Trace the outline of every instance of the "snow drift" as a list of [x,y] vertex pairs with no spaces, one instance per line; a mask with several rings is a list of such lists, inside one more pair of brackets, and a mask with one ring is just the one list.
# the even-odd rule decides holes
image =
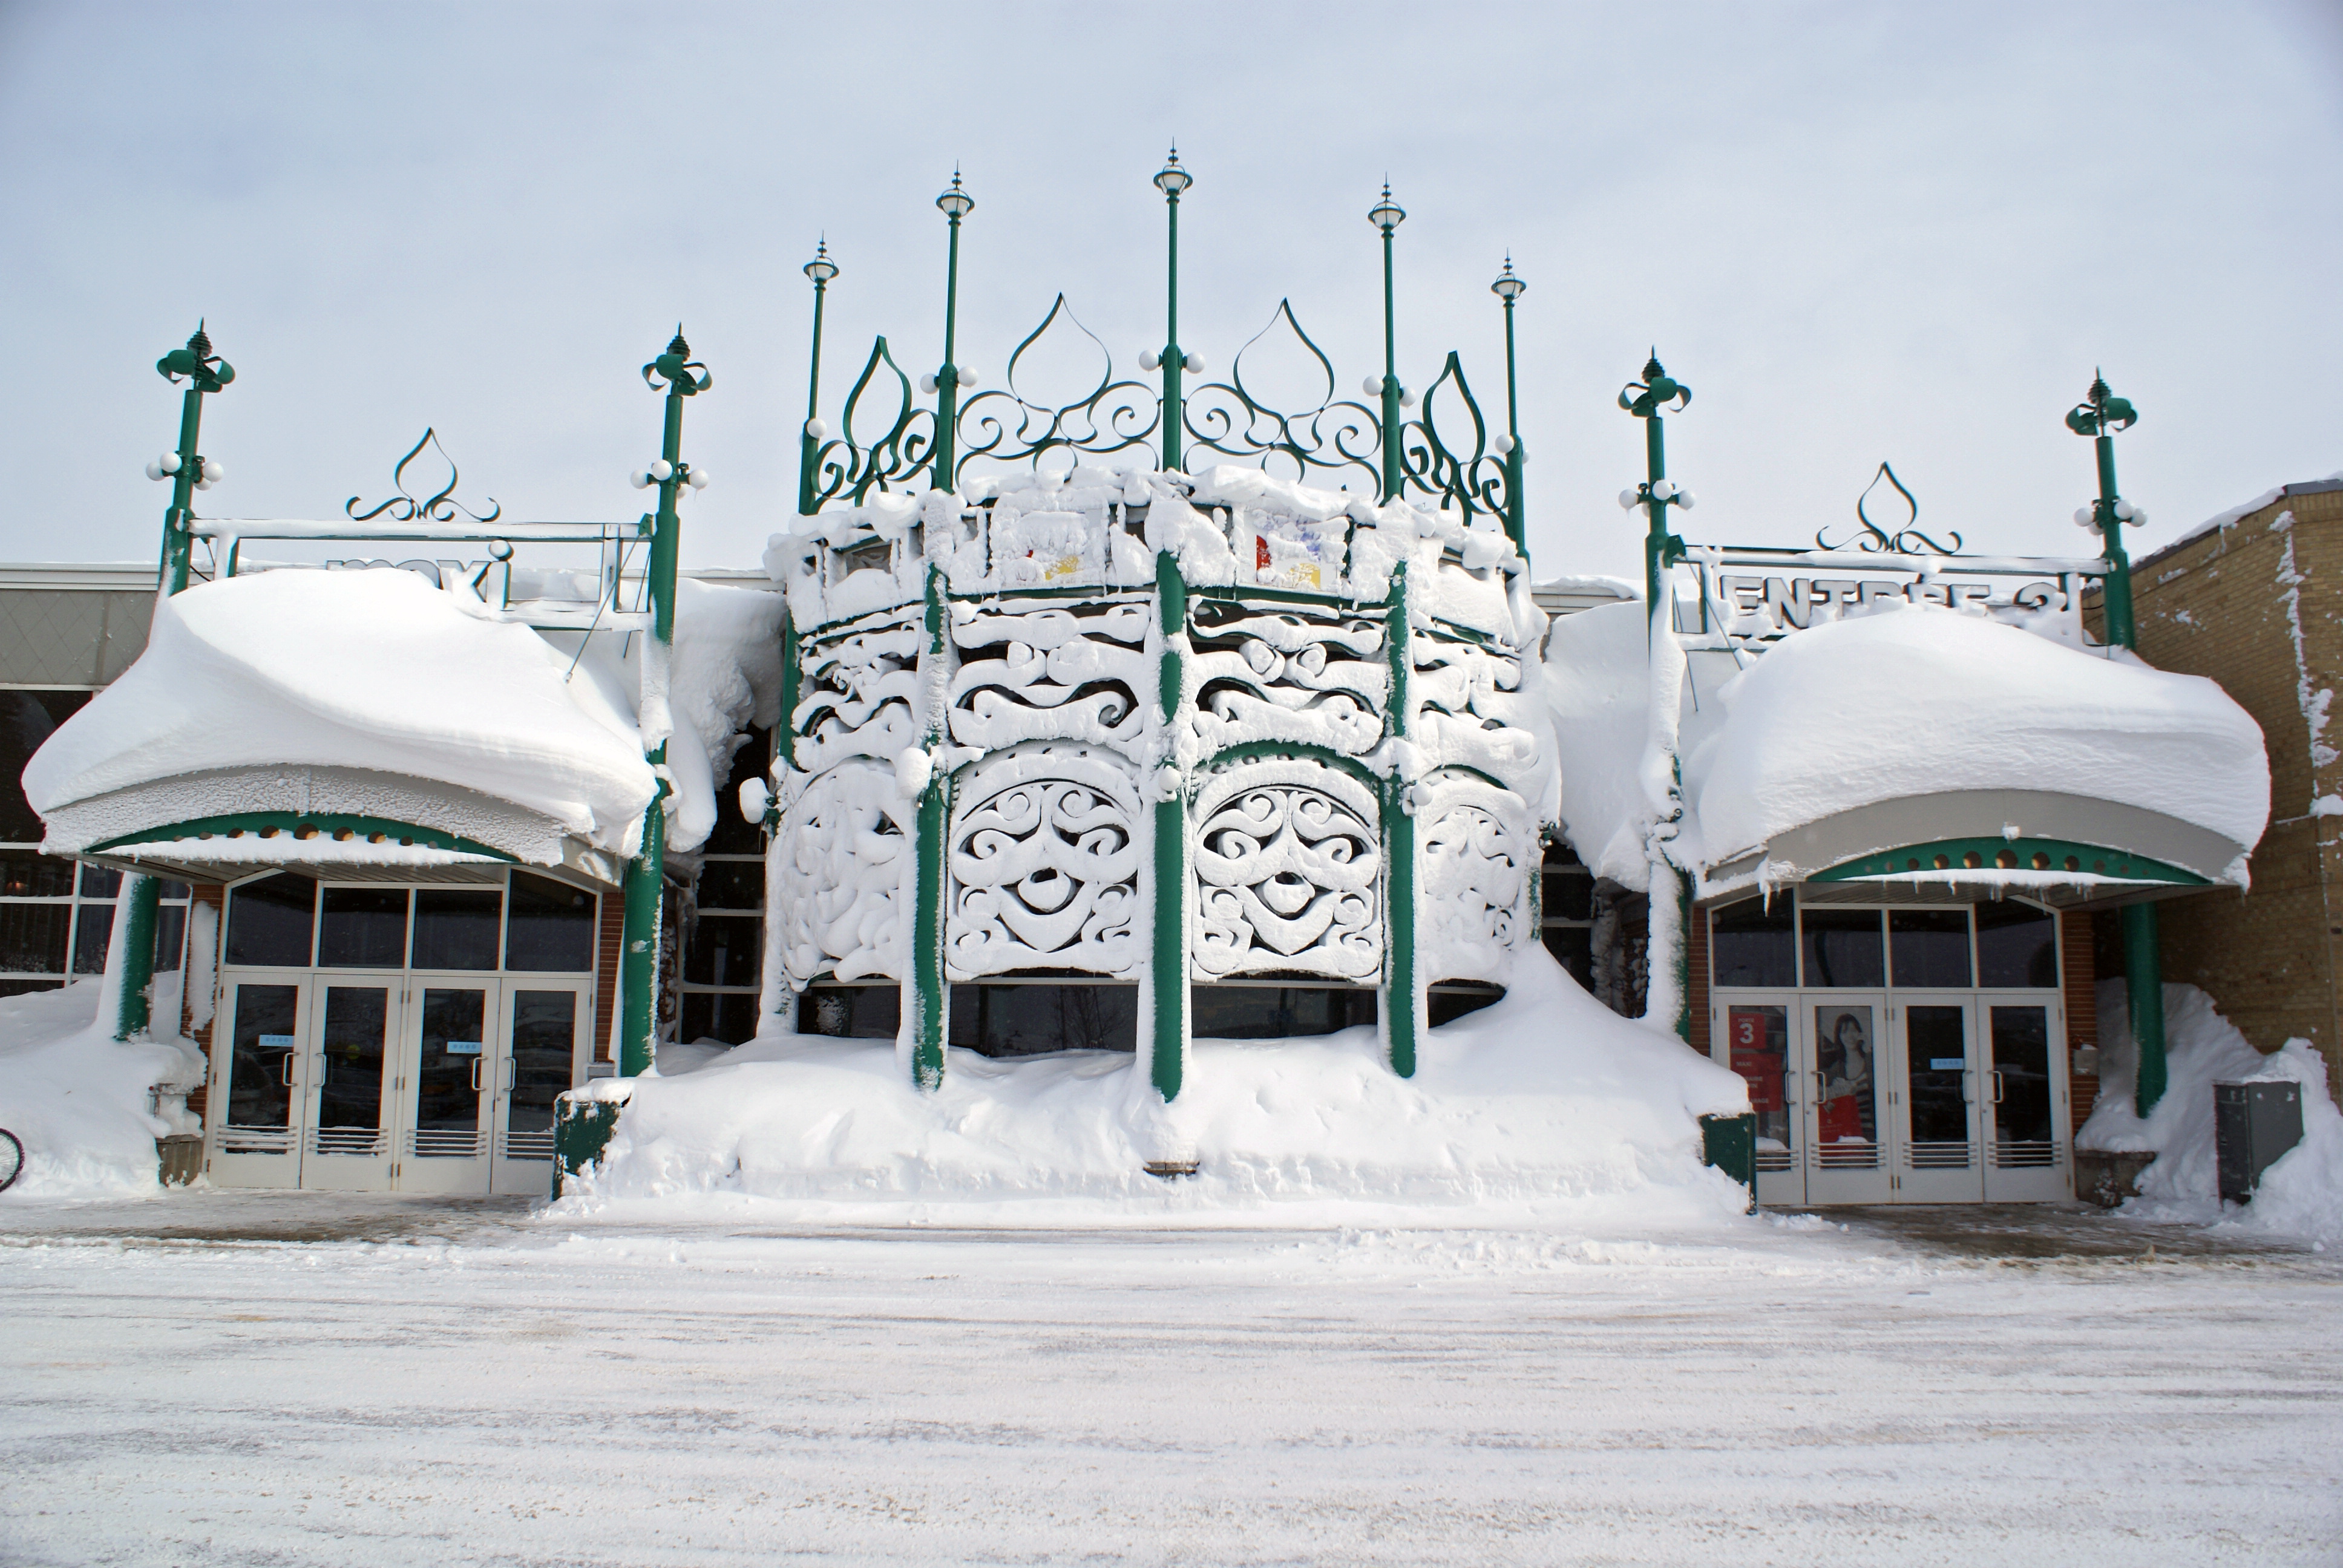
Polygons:
[[[890,1043],[776,1034],[758,1039],[680,1076],[645,1078],[602,1091],[628,1101],[603,1165],[558,1207],[577,1216],[653,1201],[663,1213],[705,1202],[779,1200],[800,1218],[883,1210],[940,1219],[983,1203],[986,1219],[1232,1212],[1312,1222],[1350,1205],[1536,1208],[1633,1223],[1674,1224],[1740,1212],[1744,1190],[1699,1162],[1698,1114],[1745,1111],[1745,1085],[1675,1040],[1615,1017],[1582,992],[1539,947],[1522,953],[1513,987],[1501,1002],[1423,1037],[1416,1077],[1398,1079],[1382,1060],[1373,1029],[1275,1041],[1195,1041],[1185,1089],[1169,1108],[1156,1100],[1130,1055],[1091,1051],[1011,1062],[952,1050],[941,1091],[926,1095],[910,1084]],[[1165,1184],[1141,1169],[1168,1152],[1200,1162],[1196,1178]]]
[[[2157,1150],[2158,1155],[2138,1180],[2140,1196],[2126,1204],[2123,1212],[2137,1218],[2225,1224],[2257,1231],[2343,1240],[2343,1117],[2329,1092],[2325,1060],[2305,1041],[2293,1039],[2268,1056],[2252,1046],[2197,987],[2165,984],[2167,1088],[2146,1121],[2133,1107],[2138,1059],[2123,980],[2100,981],[2097,990],[2102,1071],[2099,1098],[2077,1139],[2077,1148],[2117,1151]],[[2219,1201],[2213,1084],[2221,1081],[2292,1081],[2301,1084],[2304,1134],[2300,1143],[2269,1168],[2251,1203],[2241,1207]]]

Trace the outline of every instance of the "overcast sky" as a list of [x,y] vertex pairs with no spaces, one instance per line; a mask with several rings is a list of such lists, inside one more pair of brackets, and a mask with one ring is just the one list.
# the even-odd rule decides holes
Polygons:
[[2089,449],[2059,422],[2099,365],[2144,417],[2118,443],[2126,492],[2150,509],[2149,547],[2268,487],[2343,469],[2343,5],[36,5],[0,4],[1,384],[0,558],[151,559],[166,494],[138,470],[176,437],[177,396],[151,368],[203,317],[239,379],[209,405],[204,447],[231,471],[203,508],[225,517],[336,516],[431,424],[479,495],[518,518],[627,518],[642,508],[624,476],[657,454],[659,408],[637,375],[680,319],[717,384],[689,409],[686,448],[717,480],[687,513],[686,563],[749,565],[794,507],[811,294],[799,269],[824,231],[840,266],[827,330],[827,413],[881,331],[914,374],[940,360],[945,231],[932,201],[958,162],[978,203],[964,238],[960,356],[996,386],[1010,351],[1061,289],[1127,375],[1163,335],[1162,202],[1148,183],[1173,136],[1197,183],[1182,205],[1182,341],[1218,372],[1287,296],[1352,392],[1380,362],[1379,252],[1365,215],[1386,172],[1409,216],[1398,237],[1402,379],[1420,388],[1454,347],[1493,413],[1503,404],[1502,316],[1487,286],[1508,247],[1529,287],[1519,315],[1532,543],[1538,572],[1640,572],[1635,528],[1612,498],[1641,475],[1640,431],[1614,400],[1652,346],[1696,397],[1668,434],[1672,470],[1700,491],[1694,540],[1791,544],[1840,524],[1884,457],[1919,497],[1922,519],[1994,550],[2076,553],[2070,511],[2092,491]]

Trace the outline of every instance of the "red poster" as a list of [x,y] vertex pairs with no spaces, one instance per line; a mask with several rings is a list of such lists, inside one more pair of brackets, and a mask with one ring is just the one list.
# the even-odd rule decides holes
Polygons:
[[1265,538],[1256,535],[1256,569],[1264,571],[1270,568],[1272,561],[1269,541]]
[[1768,1048],[1767,1029],[1769,1009],[1728,1009],[1728,1040],[1732,1068],[1748,1082],[1752,1109],[1761,1114],[1783,1108],[1783,1060],[1779,1051]]

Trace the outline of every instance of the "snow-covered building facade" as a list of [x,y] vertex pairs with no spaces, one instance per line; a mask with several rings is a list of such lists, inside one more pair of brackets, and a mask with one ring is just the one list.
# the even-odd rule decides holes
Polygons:
[[[1214,383],[1170,323],[1165,347],[1063,404],[1020,387],[1020,362],[1049,333],[1086,335],[1060,299],[988,390],[946,353],[918,392],[879,338],[832,427],[815,405],[801,432],[799,507],[751,570],[679,574],[680,506],[708,477],[685,454],[683,410],[713,384],[680,336],[643,373],[667,406],[656,513],[627,525],[522,525],[437,493],[396,498],[327,522],[202,520],[192,509],[197,399],[232,380],[201,337],[161,368],[195,377],[181,447],[149,471],[175,481],[158,603],[144,655],[44,742],[23,777],[48,851],[123,877],[110,992],[124,1030],[184,1031],[209,1054],[209,1079],[189,1100],[216,1182],[440,1191],[545,1191],[564,1116],[586,1158],[657,1090],[725,1046],[891,1053],[895,1087],[934,1096],[960,1060],[1127,1051],[1134,1166],[1182,1175],[1199,1151],[1172,1114],[1205,1070],[1195,1042],[1359,1034],[1392,1082],[1415,1075],[1436,1028],[1520,990],[1553,1000],[1556,959],[1601,1000],[1709,1056],[1633,1068],[1648,1033],[1590,1049],[1586,1104],[1634,1103],[1687,1170],[1705,1141],[1769,1203],[2066,1198],[2094,1054],[2089,913],[2243,884],[2269,799],[2259,730],[2210,680],[2163,674],[2086,634],[2082,606],[2111,562],[1964,557],[1906,527],[1810,550],[1700,548],[1670,537],[1655,418],[1651,437],[1654,591],[1529,577],[1521,434],[1492,429],[1452,352],[1419,398],[1394,373],[1387,266],[1399,209],[1384,198],[1386,370],[1353,403],[1282,302],[1262,335],[1323,373],[1314,403],[1280,412],[1246,385],[1243,349]],[[185,984],[165,996],[146,959],[166,886],[184,900]],[[1517,277],[1500,275],[1510,384]],[[711,1170],[788,1161],[737,1143]],[[817,374],[827,253],[812,264]],[[957,181],[940,202],[957,234],[970,204]],[[1644,1157],[1622,1145],[1594,1163],[1625,1172]],[[1174,219],[1186,174],[1158,176]]]

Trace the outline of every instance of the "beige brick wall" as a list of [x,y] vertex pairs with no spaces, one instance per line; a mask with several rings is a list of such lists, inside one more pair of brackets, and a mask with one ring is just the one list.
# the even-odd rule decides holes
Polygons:
[[[2134,589],[2140,655],[2157,668],[2213,678],[2254,717],[2264,731],[2272,778],[2271,827],[2250,859],[2252,891],[2207,893],[2165,903],[2161,914],[2165,976],[2200,986],[2258,1048],[2270,1051],[2291,1037],[2309,1040],[2328,1059],[2330,1084],[2343,1093],[2343,1037],[2336,981],[2343,934],[2333,891],[2343,886],[2343,817],[2313,817],[2313,800],[2343,790],[2343,765],[2317,761],[2301,698],[2306,672],[2310,694],[2333,690],[2343,702],[2343,490],[2287,496],[2221,529],[2143,559],[2135,567]],[[2302,657],[2298,663],[2288,594],[2298,589]],[[2318,740],[2322,747],[2343,746],[2343,712]]]

